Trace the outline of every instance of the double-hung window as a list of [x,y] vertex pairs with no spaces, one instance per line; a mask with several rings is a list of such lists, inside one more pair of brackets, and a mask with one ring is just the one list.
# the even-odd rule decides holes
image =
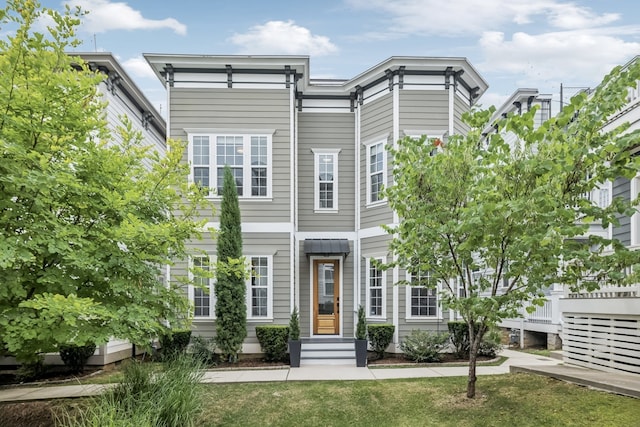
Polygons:
[[206,134],[194,133],[189,133],[189,160],[191,164],[191,180],[200,186],[209,189],[209,196],[221,196],[223,186],[225,166],[229,166],[234,177],[239,197],[245,198],[266,198],[271,197],[272,174],[271,157],[272,134],[265,130],[265,134],[241,133],[210,133]]
[[338,208],[338,155],[341,149],[313,149],[314,157],[314,201],[314,207],[316,212],[337,212]]
[[210,270],[210,261],[208,257],[202,256],[196,256],[191,259],[191,277],[193,285],[190,288],[189,296],[193,306],[193,310],[194,318],[210,318],[214,316],[215,299],[213,285],[213,278],[207,277]]
[[247,306],[249,319],[263,319],[267,320],[272,319],[273,287],[272,266],[272,256],[250,256],[249,259],[251,267],[251,273],[247,283]]
[[408,305],[407,310],[409,318],[435,318],[439,317],[438,296],[438,286],[434,284],[433,279],[429,272],[423,273],[412,274],[410,280],[412,285],[407,288],[407,295]]
[[386,181],[386,154],[384,146],[385,142],[379,142],[368,145],[366,148],[367,170],[367,204],[374,204],[384,200],[381,193],[382,188]]
[[386,315],[386,274],[377,263],[384,263],[385,259],[381,257],[377,258],[367,258],[366,266],[367,270],[366,272],[367,294],[366,300],[367,302],[367,317],[374,318],[384,318]]

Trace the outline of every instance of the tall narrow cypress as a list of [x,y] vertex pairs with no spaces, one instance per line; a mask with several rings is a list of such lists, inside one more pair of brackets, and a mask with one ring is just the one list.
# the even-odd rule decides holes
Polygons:
[[216,282],[215,286],[216,296],[216,342],[225,359],[231,362],[236,362],[244,340],[247,336],[246,317],[245,287],[244,274],[237,270],[238,262],[242,257],[241,217],[240,213],[236,183],[230,168],[226,166],[224,170],[224,180],[220,216],[220,227],[217,242],[218,267],[216,273]]

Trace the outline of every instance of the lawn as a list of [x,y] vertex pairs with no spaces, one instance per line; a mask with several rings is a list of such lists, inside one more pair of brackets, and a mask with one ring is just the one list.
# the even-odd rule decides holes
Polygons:
[[205,408],[198,425],[209,426],[453,426],[459,427],[468,426],[581,426],[640,426],[640,400],[592,390],[540,376],[521,374],[514,375],[486,376],[479,378],[477,398],[472,400],[465,398],[466,378],[440,378],[376,381],[326,381],[255,384],[227,384],[203,385]]

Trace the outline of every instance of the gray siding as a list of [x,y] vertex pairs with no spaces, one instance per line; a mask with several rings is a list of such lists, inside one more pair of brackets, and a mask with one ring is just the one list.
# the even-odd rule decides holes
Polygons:
[[456,95],[454,98],[454,133],[464,135],[468,133],[470,129],[469,125],[468,125],[462,121],[462,117],[463,113],[468,112],[470,108],[467,102]]
[[413,129],[448,129],[448,91],[428,91],[402,90],[399,95],[400,111],[400,130]]
[[[352,308],[354,303],[353,297],[355,280],[353,275],[354,267],[353,241],[349,241],[351,252],[347,257],[342,259],[342,275],[343,279],[342,288],[342,293],[340,297],[340,308],[343,324],[342,337],[354,337],[354,317]],[[299,309],[300,317],[301,337],[307,337],[312,335],[312,325],[310,320],[312,315],[311,301],[311,294],[313,287],[312,280],[310,274],[311,264],[310,259],[304,252],[304,241],[300,241],[298,247],[298,256],[300,268],[300,305]]]
[[[372,139],[382,135],[388,135],[387,143],[393,143],[392,138],[392,122],[393,106],[391,93],[384,96],[361,107],[361,139],[362,143],[373,142]],[[387,204],[370,207],[366,207],[367,197],[367,158],[366,147],[361,145],[359,148],[361,152],[360,159],[360,180],[361,194],[360,198],[361,208],[361,228],[366,228],[391,223],[393,219],[392,212]],[[387,183],[391,183],[391,159],[387,155]]]
[[[199,88],[195,89],[179,88],[172,88],[170,92],[170,138],[186,140],[185,128],[209,128],[242,130],[247,129],[274,129],[272,152],[272,201],[260,201],[256,199],[239,201],[244,222],[290,222],[290,216],[290,95],[287,90],[211,89]],[[186,151],[183,159],[187,161]],[[202,217],[208,217],[204,212]]]
[[[353,231],[355,227],[355,126],[353,113],[299,113],[298,128],[298,182],[299,218],[298,229],[302,231]],[[314,213],[315,197],[314,178],[314,154],[311,149],[340,148],[338,156],[338,213]]]
[[[292,273],[290,269],[289,260],[290,254],[289,235],[285,233],[243,233],[243,252],[245,256],[258,255],[273,255],[272,271],[273,279],[273,321],[248,320],[248,336],[244,343],[257,343],[254,326],[262,324],[288,324],[290,313],[290,278]],[[192,328],[195,334],[208,337],[215,336],[215,320],[195,319]],[[191,241],[190,247],[205,251],[210,255],[216,255],[216,242],[207,234],[202,241]],[[174,265],[171,270],[171,281],[177,283],[179,277],[187,277],[187,260],[181,260]],[[188,290],[184,288],[185,296]]]
[[[619,226],[613,226],[613,238],[620,240],[620,242],[626,246],[631,245],[630,221],[630,217],[622,215],[617,215],[620,223]],[[621,197],[626,200],[629,200],[630,196],[630,180],[621,176],[613,182],[612,193],[612,198]]]

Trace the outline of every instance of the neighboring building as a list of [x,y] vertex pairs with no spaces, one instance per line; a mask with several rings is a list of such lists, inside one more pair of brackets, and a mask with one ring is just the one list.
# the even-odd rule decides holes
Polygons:
[[[217,189],[222,186],[222,166],[231,165],[239,188],[244,254],[258,276],[247,281],[248,337],[242,350],[247,353],[261,352],[254,333],[256,324],[287,324],[294,305],[300,310],[301,337],[352,339],[358,305],[366,307],[367,321],[393,323],[396,328],[395,343],[415,328],[446,330],[450,313],[439,308],[437,291],[393,285],[406,274],[398,269],[382,272],[372,260],[390,261],[388,250],[389,237],[380,226],[399,221],[380,194],[381,185],[391,184],[390,160],[385,147],[406,135],[444,138],[448,135],[468,131],[460,116],[472,107],[488,85],[465,58],[393,57],[349,80],[311,79],[308,56],[231,56],[148,54],[144,56],[168,91],[168,136],[189,142],[183,161],[190,163],[192,181],[210,189],[210,199],[218,203]],[[213,280],[208,280],[209,293],[190,287],[186,291],[194,306],[194,332],[213,337],[215,324]],[[202,265],[204,260],[198,255],[171,268],[171,278],[190,275],[188,265]],[[209,258],[215,258],[216,242],[207,232],[203,241],[193,242],[194,248],[205,250]],[[218,218],[206,218],[211,226],[217,226]]]
[[[640,284],[632,286],[621,288],[604,287],[595,292],[566,293],[566,298],[560,300],[559,308],[563,322],[562,335],[564,360],[569,363],[602,370],[619,370],[640,375]],[[606,131],[628,122],[630,126],[626,133],[640,128],[640,80],[634,88],[628,88],[627,105],[606,124],[602,130]],[[636,213],[630,217],[620,217],[620,226],[608,228],[607,232],[625,245],[634,249],[640,249],[640,213]],[[612,197],[622,197],[628,200],[636,199],[640,193],[640,174],[633,179],[617,178],[612,184],[610,193]],[[640,56],[636,56],[628,65],[636,61],[640,61]],[[605,197],[600,193],[598,200]]]

